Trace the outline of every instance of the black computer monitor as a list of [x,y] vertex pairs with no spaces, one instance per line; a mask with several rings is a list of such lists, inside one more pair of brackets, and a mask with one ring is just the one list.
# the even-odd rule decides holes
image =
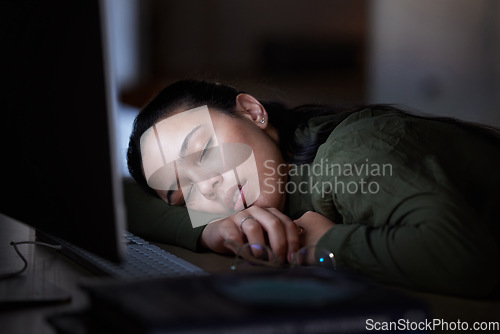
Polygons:
[[2,103],[0,116],[1,158],[0,190],[1,194],[0,212],[43,231],[48,232],[111,260],[120,260],[121,254],[120,231],[125,227],[124,212],[119,169],[114,151],[113,114],[108,106],[108,86],[105,73],[101,3],[97,0],[17,0],[3,2],[0,6],[3,27],[1,31],[1,57]]

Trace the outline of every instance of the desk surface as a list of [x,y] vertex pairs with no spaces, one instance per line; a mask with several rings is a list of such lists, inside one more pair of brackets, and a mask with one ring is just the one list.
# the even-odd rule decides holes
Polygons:
[[[86,296],[79,288],[79,284],[87,280],[98,279],[92,274],[54,250],[45,247],[27,244],[18,246],[28,261],[28,268],[18,279],[20,286],[29,293],[44,294],[49,297],[55,292],[50,289],[52,284],[62,289],[71,296],[71,300],[57,303],[45,303],[29,306],[25,304],[18,307],[8,307],[0,308],[0,324],[3,333],[15,334],[20,333],[26,334],[33,333],[42,334],[55,332],[51,326],[46,322],[46,317],[60,312],[83,309],[88,303]],[[433,319],[442,319],[449,322],[466,321],[471,324],[475,321],[500,321],[500,299],[492,300],[470,300],[432,294],[420,293],[404,290],[403,292],[426,301],[430,306]],[[22,262],[10,245],[11,241],[35,240],[35,231],[27,226],[0,214],[0,273],[10,272],[22,268]],[[228,272],[233,257],[210,253],[194,253],[188,250],[169,245],[159,244],[164,249],[190,262],[211,273],[217,273]],[[13,289],[8,280],[0,281],[0,300],[4,299]]]

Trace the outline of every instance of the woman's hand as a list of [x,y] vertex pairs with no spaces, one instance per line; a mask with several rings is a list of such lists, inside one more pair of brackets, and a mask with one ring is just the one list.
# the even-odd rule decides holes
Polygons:
[[[315,246],[318,242],[321,237],[331,228],[336,225],[331,220],[320,214],[316,212],[311,211],[307,211],[298,219],[293,221],[296,225],[301,227],[305,230],[300,235],[300,239],[301,247]],[[308,256],[305,260],[307,264],[311,265],[314,264],[314,252],[308,252]]]
[[246,243],[257,244],[268,244],[280,262],[291,261],[293,253],[299,249],[299,233],[296,224],[288,217],[275,208],[263,208],[256,206],[252,207],[222,219],[213,222],[207,225],[201,235],[201,245],[218,253],[236,252],[239,247]]

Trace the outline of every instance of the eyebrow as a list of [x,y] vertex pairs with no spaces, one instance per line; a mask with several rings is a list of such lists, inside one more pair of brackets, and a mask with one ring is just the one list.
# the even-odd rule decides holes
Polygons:
[[189,142],[192,137],[195,133],[201,126],[201,124],[194,128],[187,134],[182,143],[181,148],[179,152],[179,156],[182,158],[184,158],[189,144]]

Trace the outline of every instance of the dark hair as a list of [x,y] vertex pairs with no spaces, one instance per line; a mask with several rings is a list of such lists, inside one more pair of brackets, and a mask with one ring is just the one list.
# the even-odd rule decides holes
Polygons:
[[140,139],[144,132],[160,120],[166,117],[176,109],[182,107],[188,109],[204,105],[221,110],[223,112],[228,112],[234,108],[238,92],[234,89],[227,86],[193,80],[183,80],[170,85],[159,92],[140,112],[134,121],[133,128],[129,141],[129,145],[127,153],[127,162],[129,171],[131,175],[138,183],[147,188],[147,183],[142,171],[142,161],[140,147]]
[[[175,110],[181,107],[186,110],[204,105],[218,110],[228,115],[236,117],[235,109],[237,94],[244,93],[226,85],[196,80],[182,80],[168,86],[162,90],[143,108],[135,119],[127,153],[128,168],[131,175],[139,184],[148,187],[142,171],[142,162],[140,148],[140,139],[144,132],[160,120],[166,117]],[[356,109],[350,108],[315,105],[306,105],[289,109],[282,103],[261,101],[269,116],[269,122],[278,131],[279,147],[286,161],[294,163],[305,163],[311,161],[314,157],[318,146],[324,142],[333,129],[332,127],[320,131],[316,137],[304,142],[295,142],[293,137],[297,127],[305,123],[309,119],[315,116],[329,114],[334,114],[338,116],[334,125],[339,123]]]
[[[285,160],[291,163],[299,164],[308,163],[313,160],[320,145],[324,143],[334,128],[352,113],[366,108],[370,108],[398,113],[409,114],[400,108],[390,105],[346,106],[320,105],[310,104],[288,109],[284,103],[260,101],[269,115],[269,122],[278,131],[279,147]],[[140,139],[144,132],[160,120],[166,117],[175,110],[181,107],[186,110],[205,105],[210,108],[214,108],[230,116],[237,117],[235,110],[237,94],[244,93],[226,85],[197,80],[182,80],[168,86],[161,91],[143,108],[135,119],[127,153],[128,168],[131,175],[138,183],[149,189],[142,171],[142,162],[140,148]],[[451,118],[412,114],[412,116],[428,119],[433,119],[456,125],[464,129],[488,138],[492,141],[500,144],[500,137],[498,130],[465,122]],[[306,138],[299,142],[294,139],[295,131],[300,127],[306,125],[308,120],[321,115],[329,115],[329,122],[317,132],[315,137]]]

